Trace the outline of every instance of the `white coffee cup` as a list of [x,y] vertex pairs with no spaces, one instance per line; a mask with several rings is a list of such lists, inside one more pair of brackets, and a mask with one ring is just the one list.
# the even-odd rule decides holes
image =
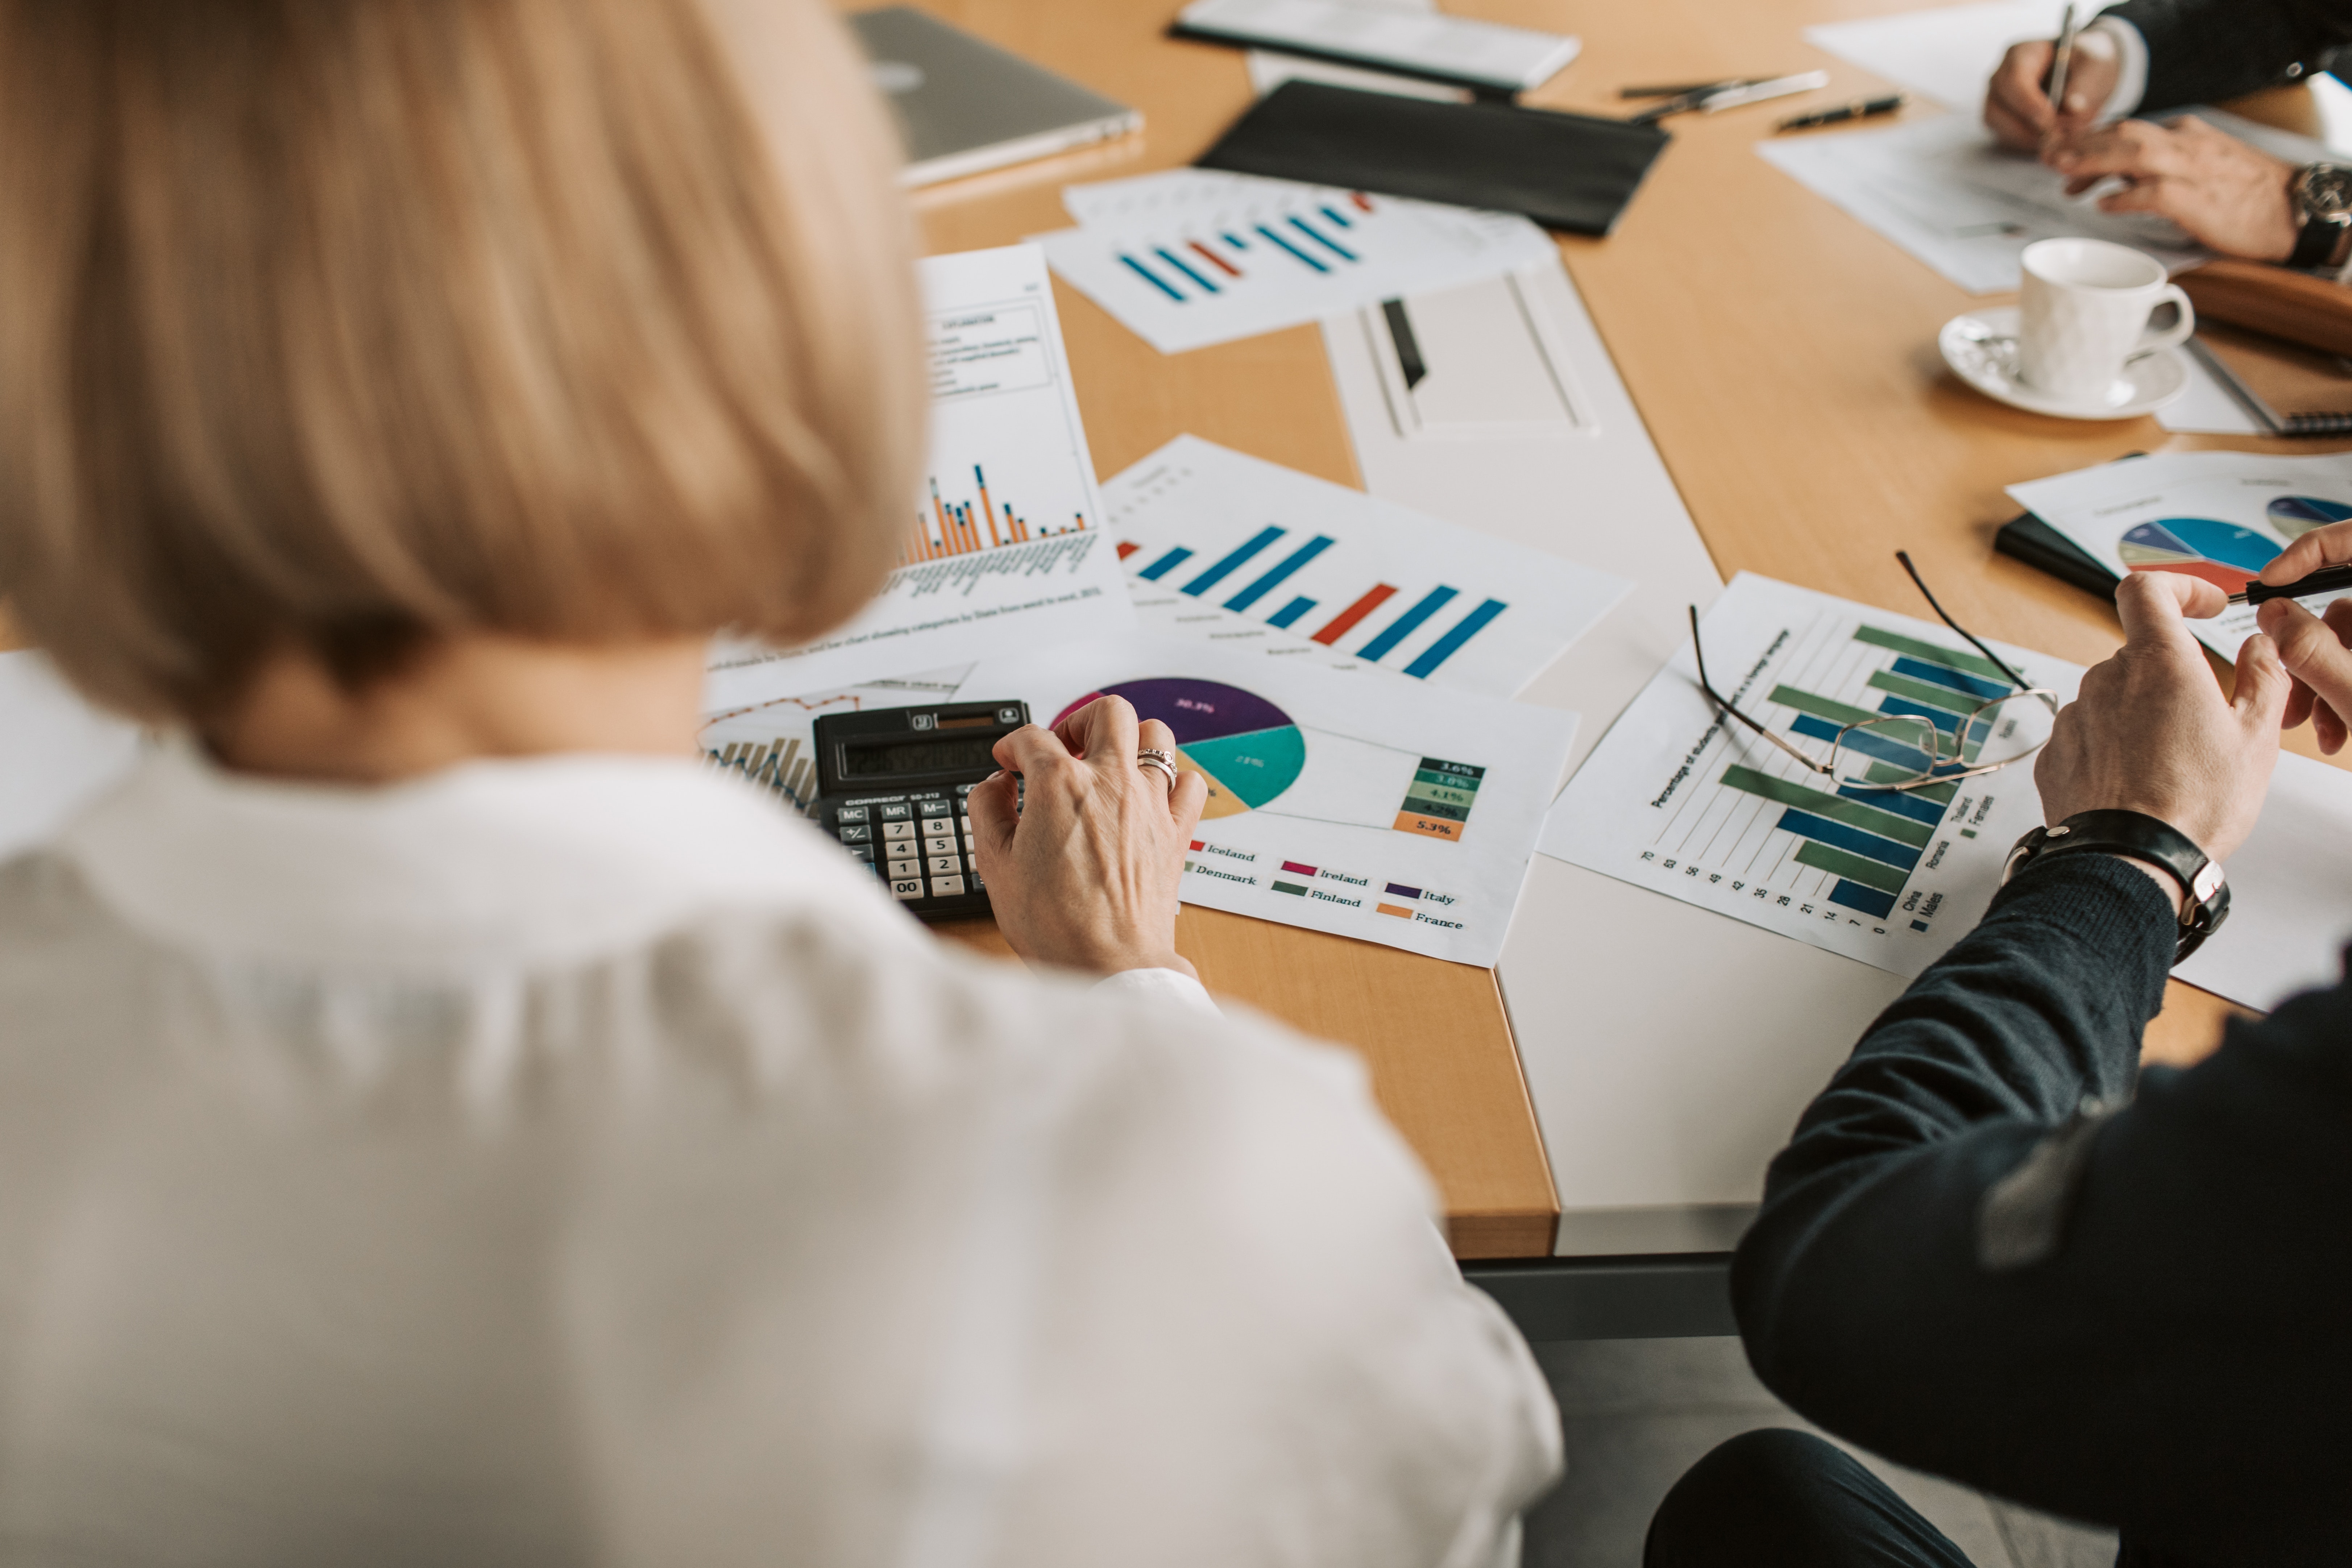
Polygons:
[[[2050,397],[2088,407],[2121,405],[2133,398],[2132,387],[2121,378],[2128,361],[2186,341],[2196,326],[2191,302],[2156,259],[2130,247],[2100,240],[2071,237],[2042,240],[2026,247],[2021,255],[2023,283],[2021,303],[2020,374],[2026,384]],[[2152,312],[2168,301],[2178,305],[2179,321],[2168,329],[2150,329]]]

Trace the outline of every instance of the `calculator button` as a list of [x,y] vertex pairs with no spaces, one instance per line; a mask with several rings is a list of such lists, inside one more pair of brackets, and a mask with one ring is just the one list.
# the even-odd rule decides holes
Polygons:
[[933,876],[930,884],[932,896],[950,896],[961,895],[965,892],[965,881],[961,876],[954,875]]
[[847,845],[870,844],[873,830],[869,826],[853,825],[844,825],[838,830],[839,840]]
[[919,875],[920,868],[919,860],[910,859],[893,859],[887,862],[889,875],[894,879]]
[[919,878],[908,878],[892,880],[890,889],[896,898],[902,900],[919,900],[924,896],[923,881]]
[[848,852],[856,858],[865,862],[870,863],[876,860],[876,847],[870,844],[845,846]]
[[922,823],[922,831],[927,837],[935,833],[943,833],[950,830],[952,819],[945,815],[926,814]]
[[956,837],[945,835],[929,837],[922,840],[923,853],[928,856],[955,854],[957,847]]
[[882,825],[884,839],[901,840],[911,839],[916,837],[915,824],[909,820],[885,821]]
[[864,806],[840,807],[836,813],[836,820],[843,824],[864,824],[869,820],[869,809]]
[[935,876],[959,874],[964,869],[961,858],[954,854],[929,856],[925,864],[929,872]]
[[879,817],[886,822],[910,820],[913,815],[912,806],[903,803],[881,805],[877,809]]

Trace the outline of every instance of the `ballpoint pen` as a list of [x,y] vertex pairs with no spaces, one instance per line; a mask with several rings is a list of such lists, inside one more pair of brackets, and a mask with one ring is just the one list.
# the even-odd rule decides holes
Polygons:
[[[1674,114],[1701,110],[1708,112],[1811,89],[1826,84],[1827,72],[1814,71],[1770,79],[1730,79],[1717,82],[1689,85],[1627,119],[1627,123],[1647,125]],[[1637,96],[1637,89],[1621,89],[1621,97]],[[1654,89],[1639,89],[1643,95],[1654,95]]]
[[1907,101],[1907,95],[1899,92],[1871,100],[1855,100],[1842,105],[1785,119],[1776,125],[1775,130],[1782,132],[1833,124],[1890,112],[1899,109]]
[[2069,2],[2063,9],[2059,35],[2056,41],[2048,88],[2048,97],[2054,112],[2063,114],[2063,98],[2077,36],[2076,13],[2074,5]]
[[2257,605],[2273,599],[2305,597],[2352,589],[2352,566],[2332,566],[2321,569],[2292,583],[2275,586],[2252,581],[2242,592],[2229,595],[2229,604]]

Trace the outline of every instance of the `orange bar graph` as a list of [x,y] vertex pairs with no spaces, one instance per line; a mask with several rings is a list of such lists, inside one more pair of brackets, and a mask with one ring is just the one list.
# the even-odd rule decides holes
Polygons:
[[1028,542],[1034,539],[1087,531],[1084,513],[1074,512],[1069,526],[1035,531],[1011,502],[998,502],[991,492],[982,465],[973,464],[972,473],[978,501],[948,500],[935,475],[929,479],[929,511],[927,517],[918,506],[915,534],[900,551],[900,564],[908,565]]

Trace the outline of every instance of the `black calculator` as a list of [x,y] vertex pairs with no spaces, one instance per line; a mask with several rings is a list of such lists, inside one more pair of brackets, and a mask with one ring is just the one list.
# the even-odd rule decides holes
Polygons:
[[856,858],[868,864],[895,896],[921,919],[949,919],[987,914],[991,906],[973,858],[968,796],[973,786],[998,770],[992,753],[997,741],[1031,721],[1025,703],[1009,700],[892,709],[820,716],[814,722],[819,790],[808,815]]

